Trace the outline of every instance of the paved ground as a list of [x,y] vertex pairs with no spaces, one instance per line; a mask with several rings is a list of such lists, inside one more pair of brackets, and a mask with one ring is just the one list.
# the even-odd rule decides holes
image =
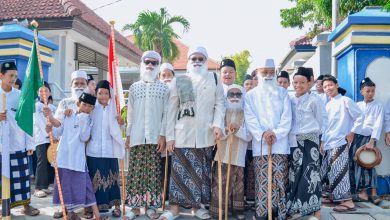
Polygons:
[[[331,207],[324,206],[321,211],[321,220],[390,220],[390,209],[383,209],[370,203],[356,203],[358,211],[345,214],[338,214],[333,212]],[[46,220],[53,219],[52,216],[55,211],[58,210],[58,207],[52,205],[52,198],[50,194],[47,198],[40,198],[32,197],[32,205],[37,208],[41,211],[40,215],[36,217],[26,217],[20,214],[21,208],[16,208],[12,210],[12,220]],[[182,216],[176,220],[191,220],[198,219],[191,215],[191,212],[187,210],[182,210]],[[253,211],[247,211],[246,213],[247,219],[251,219],[253,215]],[[149,218],[143,216],[136,219],[139,220],[145,220]],[[390,202],[383,202],[382,205],[389,206]],[[308,218],[299,217],[295,219],[303,220]],[[116,218],[116,220],[122,219],[120,218]],[[233,220],[235,218],[228,218]]]

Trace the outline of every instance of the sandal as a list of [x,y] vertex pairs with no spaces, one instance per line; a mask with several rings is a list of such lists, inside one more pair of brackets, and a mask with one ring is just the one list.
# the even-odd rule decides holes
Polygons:
[[[56,211],[53,216],[53,218],[57,219],[62,218],[63,218],[63,213],[60,209],[60,211]],[[67,210],[65,210],[66,212],[66,214],[68,214]]]
[[148,209],[146,212],[146,216],[147,216],[151,219],[158,219],[159,217],[159,215],[155,209]]
[[357,194],[353,195],[352,198],[353,202],[369,202],[369,200],[368,199],[364,199],[362,198]]
[[181,215],[177,214],[179,215],[175,215],[170,211],[166,211],[158,218],[161,220],[173,220],[179,217]]
[[199,209],[195,212],[195,216],[200,219],[210,219],[211,217],[208,210],[207,210],[203,208],[200,209]]
[[114,208],[112,211],[112,216],[116,218],[122,217],[121,216],[121,212],[120,208]]
[[37,209],[29,205],[28,205],[26,209],[26,207],[20,212],[23,214],[29,216],[36,216],[40,214],[40,211]]
[[35,190],[34,195],[33,193],[34,196],[39,198],[43,198],[47,196],[47,193],[43,190]]
[[127,214],[123,216],[123,219],[130,220],[131,220],[135,219],[138,215],[132,210],[125,213]]
[[331,199],[327,198],[322,198],[321,203],[324,204],[332,204],[333,202]]
[[377,205],[383,200],[378,196],[376,195],[372,195],[369,199],[373,204]]
[[356,211],[356,208],[354,207],[350,207],[346,205],[342,204],[337,205],[334,209],[333,207],[333,211],[338,212],[349,212]]
[[77,214],[73,212],[69,212],[67,215],[67,219],[70,220],[81,220],[81,219]]

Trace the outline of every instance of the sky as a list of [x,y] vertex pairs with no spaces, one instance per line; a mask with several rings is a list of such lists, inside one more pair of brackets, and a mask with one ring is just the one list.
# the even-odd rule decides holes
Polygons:
[[[307,30],[303,30],[288,28],[283,28],[280,24],[280,9],[293,7],[295,5],[287,0],[196,0],[192,1],[184,0],[122,0],[111,5],[95,10],[97,14],[107,21],[116,20],[116,29],[120,31],[125,24],[134,23],[137,18],[139,13],[146,10],[157,11],[164,6],[172,16],[178,15],[185,17],[191,24],[189,32],[183,33],[182,27],[178,26],[173,27],[181,37],[181,41],[189,46],[204,46],[207,50],[210,57],[218,61],[223,57],[237,53],[243,50],[248,50],[252,56],[252,63],[251,67],[263,63],[265,58],[274,58],[276,67],[290,50],[289,42],[305,34]],[[116,1],[117,0],[82,0],[89,8],[94,9],[99,7]],[[131,34],[130,30],[121,33],[126,36]]]

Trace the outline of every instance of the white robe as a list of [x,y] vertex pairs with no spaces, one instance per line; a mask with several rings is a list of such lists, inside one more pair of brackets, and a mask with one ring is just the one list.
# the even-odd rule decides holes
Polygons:
[[390,98],[389,98],[386,104],[385,108],[384,123],[384,127],[385,133],[386,133],[390,132]]
[[375,100],[373,100],[373,101],[369,103],[365,103],[364,101],[361,101],[357,103],[358,107],[360,108],[364,115],[364,119],[361,125],[361,130],[359,134],[363,135],[364,136],[370,136],[374,139],[378,141],[380,137],[382,131],[383,121],[384,114],[383,107],[380,103]]
[[[36,112],[33,114],[34,124],[34,136],[35,146],[41,145],[43,144],[50,143],[49,135],[48,135],[46,131],[47,119],[44,115],[43,113],[43,109],[44,105],[42,102],[39,101],[35,103]],[[51,104],[48,105],[52,112],[55,112],[56,110],[55,106]]]

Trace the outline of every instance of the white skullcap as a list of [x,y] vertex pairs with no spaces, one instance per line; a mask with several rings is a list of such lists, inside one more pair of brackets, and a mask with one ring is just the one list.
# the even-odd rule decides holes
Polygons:
[[231,84],[233,85],[228,86],[227,91],[231,90],[229,89],[235,89],[233,88],[239,89],[243,94],[244,88],[242,86],[235,84]]
[[264,63],[264,66],[260,68],[275,68],[274,60],[272,59],[266,59]]
[[77,78],[82,78],[86,80],[88,80],[87,73],[85,71],[81,70],[77,70],[73,72],[72,72],[71,76],[71,80],[73,80]]
[[207,50],[204,47],[200,46],[196,46],[198,47],[191,47],[188,52],[188,57],[186,58],[188,58],[195,53],[199,53],[203,55],[207,60],[208,58]]
[[160,72],[164,71],[166,69],[173,71],[174,71],[174,70],[173,66],[169,63],[164,63],[162,64],[161,64],[160,68]]
[[145,51],[142,56],[141,60],[143,61],[145,58],[149,58],[156,59],[160,64],[161,62],[161,58],[160,54],[155,51]]

